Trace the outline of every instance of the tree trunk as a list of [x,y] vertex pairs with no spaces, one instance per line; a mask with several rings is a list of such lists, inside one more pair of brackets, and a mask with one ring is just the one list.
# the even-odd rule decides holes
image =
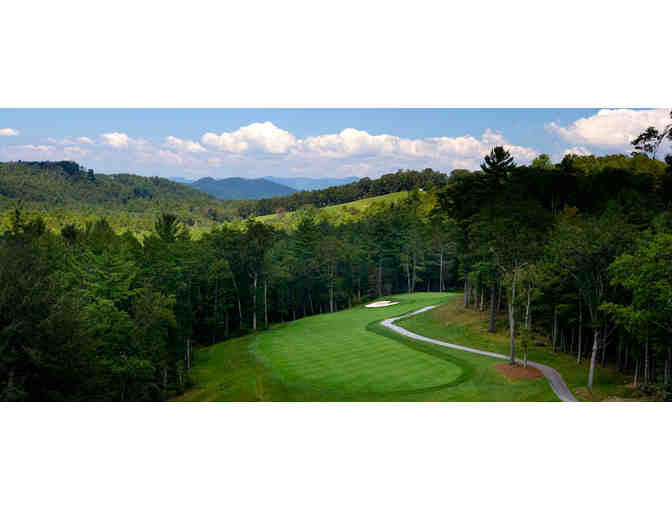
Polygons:
[[238,303],[239,319],[241,327],[242,327],[243,318],[242,307],[240,298],[240,294],[236,281],[235,276],[232,280],[236,294],[237,302]]
[[500,281],[498,288],[498,293],[497,291],[498,299],[498,304],[497,309],[498,313],[501,313],[502,309],[501,303],[502,299],[503,292],[502,291],[502,284]]
[[410,266],[407,262],[407,264],[405,264],[406,268],[407,284],[407,289],[408,293],[411,293],[412,292],[411,283],[411,279]]
[[531,290],[529,286],[528,285],[527,294],[526,314],[525,325],[528,330],[532,329],[531,328],[530,308],[531,306]]
[[670,366],[672,359],[672,350],[669,346],[667,349],[667,355],[665,359],[664,378],[664,385],[666,385],[667,386],[670,382]]
[[488,332],[493,333],[495,332],[495,308],[496,286],[496,282],[493,278],[491,285],[490,308],[490,319]]
[[508,308],[509,312],[510,346],[510,364],[515,364],[515,298],[517,273],[518,272],[514,271],[511,294],[511,299],[510,299]]
[[580,301],[579,303],[579,316],[578,339],[578,347],[577,360],[577,364],[581,364],[582,350],[582,309]]
[[333,285],[329,287],[330,301],[330,312],[334,313],[334,290]]
[[557,319],[557,304],[554,310],[554,323],[553,328],[552,345],[552,349],[554,353],[556,352],[557,332],[558,332]]
[[464,293],[463,297],[464,301],[464,306],[465,308],[468,307],[468,288],[467,279],[465,276],[464,285]]
[[264,309],[265,327],[268,328],[268,312],[267,291],[267,280],[264,280]]
[[638,380],[639,364],[639,359],[637,359],[635,363],[635,368],[633,384],[633,388],[636,388],[638,384]]
[[592,391],[594,378],[594,373],[595,365],[599,343],[599,329],[595,327],[594,334],[594,340],[593,344],[590,364],[589,373],[588,385],[588,389]]
[[650,377],[649,356],[649,342],[648,337],[645,341],[644,364],[644,384],[648,384],[649,382]]
[[481,312],[483,312],[485,308],[483,307],[485,306],[484,304],[485,296],[484,287],[481,287],[480,309]]
[[382,281],[382,260],[380,260],[378,265],[377,282],[377,291],[378,297],[382,297],[382,290],[383,286]]
[[255,272],[253,280],[253,311],[252,315],[253,323],[253,330],[256,331],[257,329],[257,314],[256,316],[257,310],[257,283],[258,277]]
[[443,266],[443,258],[444,256],[443,249],[441,249],[440,254],[440,265],[439,286],[439,292],[443,292],[444,291],[444,287]]

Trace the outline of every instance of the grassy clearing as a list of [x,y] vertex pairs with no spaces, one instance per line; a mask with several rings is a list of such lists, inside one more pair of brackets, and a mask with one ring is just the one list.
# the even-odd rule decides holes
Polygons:
[[[195,387],[179,400],[256,401],[557,401],[545,379],[511,381],[493,369],[499,360],[419,342],[396,334],[379,324],[383,319],[400,315],[433,304],[444,302],[455,295],[434,293],[418,293],[390,297],[401,304],[389,308],[367,309],[362,306],[336,313],[314,316],[275,327],[261,333],[231,340],[197,351],[194,373]],[[429,315],[421,314],[418,319]]]
[[[409,192],[403,191],[379,196],[331,206],[318,209],[318,218],[324,219],[333,224],[339,224],[349,222],[361,217],[368,207],[375,203],[386,203],[397,202],[407,197]],[[288,228],[292,227],[298,218],[298,213],[293,211],[285,213],[259,216],[258,220],[275,226]]]
[[[497,332],[493,334],[487,333],[488,314],[471,309],[465,309],[461,299],[455,299],[430,312],[399,321],[399,325],[411,331],[436,339],[489,351],[509,355],[508,323],[505,317],[498,317],[496,324]],[[618,398],[632,398],[632,390],[625,385],[631,382],[630,378],[618,373],[615,367],[609,364],[604,368],[597,366],[593,391],[589,392],[587,388],[588,368],[589,360],[583,359],[580,365],[576,363],[576,355],[558,352],[554,354],[547,338],[537,335],[528,350],[530,360],[549,365],[561,373],[570,390],[581,400],[596,401]],[[519,349],[516,357],[521,357],[522,353]],[[542,347],[534,343],[545,343]]]

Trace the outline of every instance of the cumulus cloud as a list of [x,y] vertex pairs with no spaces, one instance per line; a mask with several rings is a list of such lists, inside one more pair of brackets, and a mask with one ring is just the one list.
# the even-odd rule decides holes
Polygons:
[[195,153],[202,152],[208,152],[200,143],[193,141],[189,140],[185,140],[172,136],[167,136],[165,139],[166,146],[177,150]]
[[573,147],[565,150],[562,155],[563,157],[568,154],[572,154],[580,156],[587,156],[592,155],[592,151],[591,153],[586,147],[580,146],[575,146]]
[[65,137],[59,139],[51,137],[47,138],[48,142],[59,145],[75,145],[83,143],[91,145],[95,144],[94,140],[85,136],[74,138],[69,137]]
[[1,128],[0,131],[0,136],[16,136],[20,135],[20,131],[10,128]]
[[5,148],[6,153],[17,159],[27,159],[39,151],[51,150],[47,157],[89,161],[90,165],[111,170],[136,171],[146,170],[155,174],[175,175],[175,166],[199,175],[235,175],[256,176],[278,174],[290,172],[296,175],[316,175],[373,177],[402,168],[430,168],[447,171],[457,168],[476,169],[489,150],[496,145],[503,145],[522,164],[528,163],[539,154],[533,148],[511,144],[503,134],[487,129],[479,136],[468,135],[452,137],[405,138],[390,134],[373,134],[363,130],[347,128],[338,132],[300,138],[270,122],[259,122],[240,127],[234,131],[217,133],[205,132],[199,141],[167,136],[160,140],[135,139],[122,132],[104,133],[91,138],[84,136],[55,139],[50,137],[48,146],[32,146],[23,150]]
[[17,146],[17,148],[31,151],[46,152],[52,151],[55,150],[55,147],[47,145],[38,145],[26,144],[28,145],[23,145]]
[[204,144],[226,152],[239,153],[251,151],[256,151],[267,152],[273,154],[279,154],[286,153],[296,142],[296,137],[289,132],[279,128],[270,122],[264,122],[262,123],[254,123],[240,128],[236,131],[232,132],[224,132],[219,135],[210,132],[206,133],[202,136],[201,141]]
[[175,153],[171,151],[163,150],[159,150],[157,155],[159,160],[164,164],[173,165],[181,165],[185,163],[184,159],[180,155]]
[[601,109],[593,116],[581,118],[566,126],[551,122],[545,126],[547,130],[558,135],[567,142],[613,151],[615,150],[627,152],[633,149],[629,143],[648,127],[653,126],[660,128],[670,122],[669,111],[664,109],[644,110],[616,109]]
[[538,154],[534,149],[510,144],[501,133],[496,133],[487,129],[479,139],[470,135],[458,137],[434,137],[422,139],[408,139],[386,134],[372,135],[366,132],[348,128],[339,133],[306,138],[298,141],[292,151],[293,155],[310,159],[323,158],[345,159],[350,158],[377,158],[396,159],[414,165],[430,164],[453,168],[455,164],[475,166],[494,145],[503,145],[520,162],[526,163],[532,160]]
[[70,158],[80,158],[85,157],[89,154],[89,150],[84,149],[78,146],[69,146],[62,149],[65,155]]
[[127,134],[123,133],[115,132],[107,133],[100,135],[103,144],[108,145],[112,147],[119,148],[127,148],[129,144],[130,139]]

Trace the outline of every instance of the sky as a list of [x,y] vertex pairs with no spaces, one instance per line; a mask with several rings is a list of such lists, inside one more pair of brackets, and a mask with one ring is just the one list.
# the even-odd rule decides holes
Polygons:
[[0,109],[0,161],[33,160],[73,160],[100,173],[130,173],[168,177],[202,178],[281,176],[292,177],[375,177],[398,170],[431,168],[448,173],[454,168],[477,169],[485,154],[496,145],[504,145],[520,164],[530,163],[540,153],[549,154],[554,162],[560,161],[565,153],[586,154],[629,153],[632,149],[630,141],[650,125],[661,128],[670,122],[669,110],[659,109],[266,109]]

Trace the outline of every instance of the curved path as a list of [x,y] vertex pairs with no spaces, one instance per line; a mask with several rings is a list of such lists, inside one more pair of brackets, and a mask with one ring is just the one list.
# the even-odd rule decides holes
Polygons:
[[[439,345],[450,348],[501,359],[508,360],[508,356],[501,354],[484,351],[454,344],[447,343],[419,335],[393,324],[395,321],[419,314],[437,307],[439,305],[428,306],[408,314],[388,319],[382,321],[380,324],[400,334],[414,339]],[[537,368],[542,372],[549,382],[552,389],[559,399],[566,402],[578,402],[566,385],[561,375],[554,369],[546,365],[528,361],[528,365]]]

